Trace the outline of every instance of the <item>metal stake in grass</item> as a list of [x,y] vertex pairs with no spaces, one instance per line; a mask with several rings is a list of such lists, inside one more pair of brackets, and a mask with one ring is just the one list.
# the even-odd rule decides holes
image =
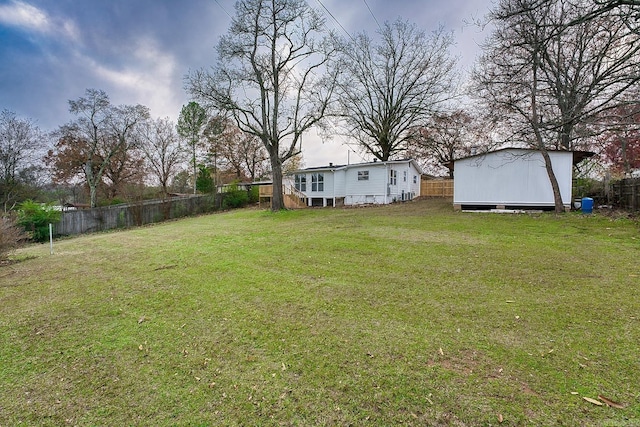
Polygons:
[[52,223],[49,224],[49,229],[50,247],[50,255],[53,255],[54,251],[53,250],[53,238],[52,240],[53,233],[52,229],[53,231]]

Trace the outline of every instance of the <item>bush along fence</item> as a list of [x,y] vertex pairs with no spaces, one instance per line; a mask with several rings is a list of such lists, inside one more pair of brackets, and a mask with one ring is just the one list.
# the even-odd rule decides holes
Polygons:
[[632,178],[630,179],[625,179],[611,183],[611,196],[614,204],[619,207],[635,211],[640,210],[640,178]]
[[171,219],[213,212],[220,206],[220,195],[196,195],[170,198],[165,200],[157,200],[89,209],[82,209],[62,212],[61,220],[54,226],[54,232],[57,236],[72,235],[122,228],[126,228],[165,221]]

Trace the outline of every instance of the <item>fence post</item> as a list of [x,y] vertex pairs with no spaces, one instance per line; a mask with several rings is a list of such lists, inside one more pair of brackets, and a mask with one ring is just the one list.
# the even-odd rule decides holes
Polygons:
[[53,255],[54,252],[53,247],[53,224],[51,223],[49,223],[49,231],[50,249],[50,255]]

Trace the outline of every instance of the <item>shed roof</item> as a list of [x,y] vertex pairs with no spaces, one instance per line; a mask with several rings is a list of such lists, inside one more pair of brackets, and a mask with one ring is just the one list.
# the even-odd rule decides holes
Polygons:
[[[472,158],[484,156],[491,154],[509,150],[513,151],[514,150],[526,152],[536,152],[541,150],[537,150],[529,148],[509,147],[503,148],[491,151],[478,153],[473,155],[462,157],[446,163],[444,165],[451,170],[454,170],[454,165],[456,161]],[[563,150],[546,150],[549,152],[568,152],[573,154],[573,165],[575,165],[587,158],[594,156],[596,153],[588,151],[583,151],[575,150],[577,151]]]

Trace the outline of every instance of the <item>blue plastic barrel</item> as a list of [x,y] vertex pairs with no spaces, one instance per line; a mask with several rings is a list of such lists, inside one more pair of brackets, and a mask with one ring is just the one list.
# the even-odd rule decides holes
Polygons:
[[588,197],[583,197],[582,200],[581,207],[583,215],[584,214],[591,214],[593,210],[593,199]]

